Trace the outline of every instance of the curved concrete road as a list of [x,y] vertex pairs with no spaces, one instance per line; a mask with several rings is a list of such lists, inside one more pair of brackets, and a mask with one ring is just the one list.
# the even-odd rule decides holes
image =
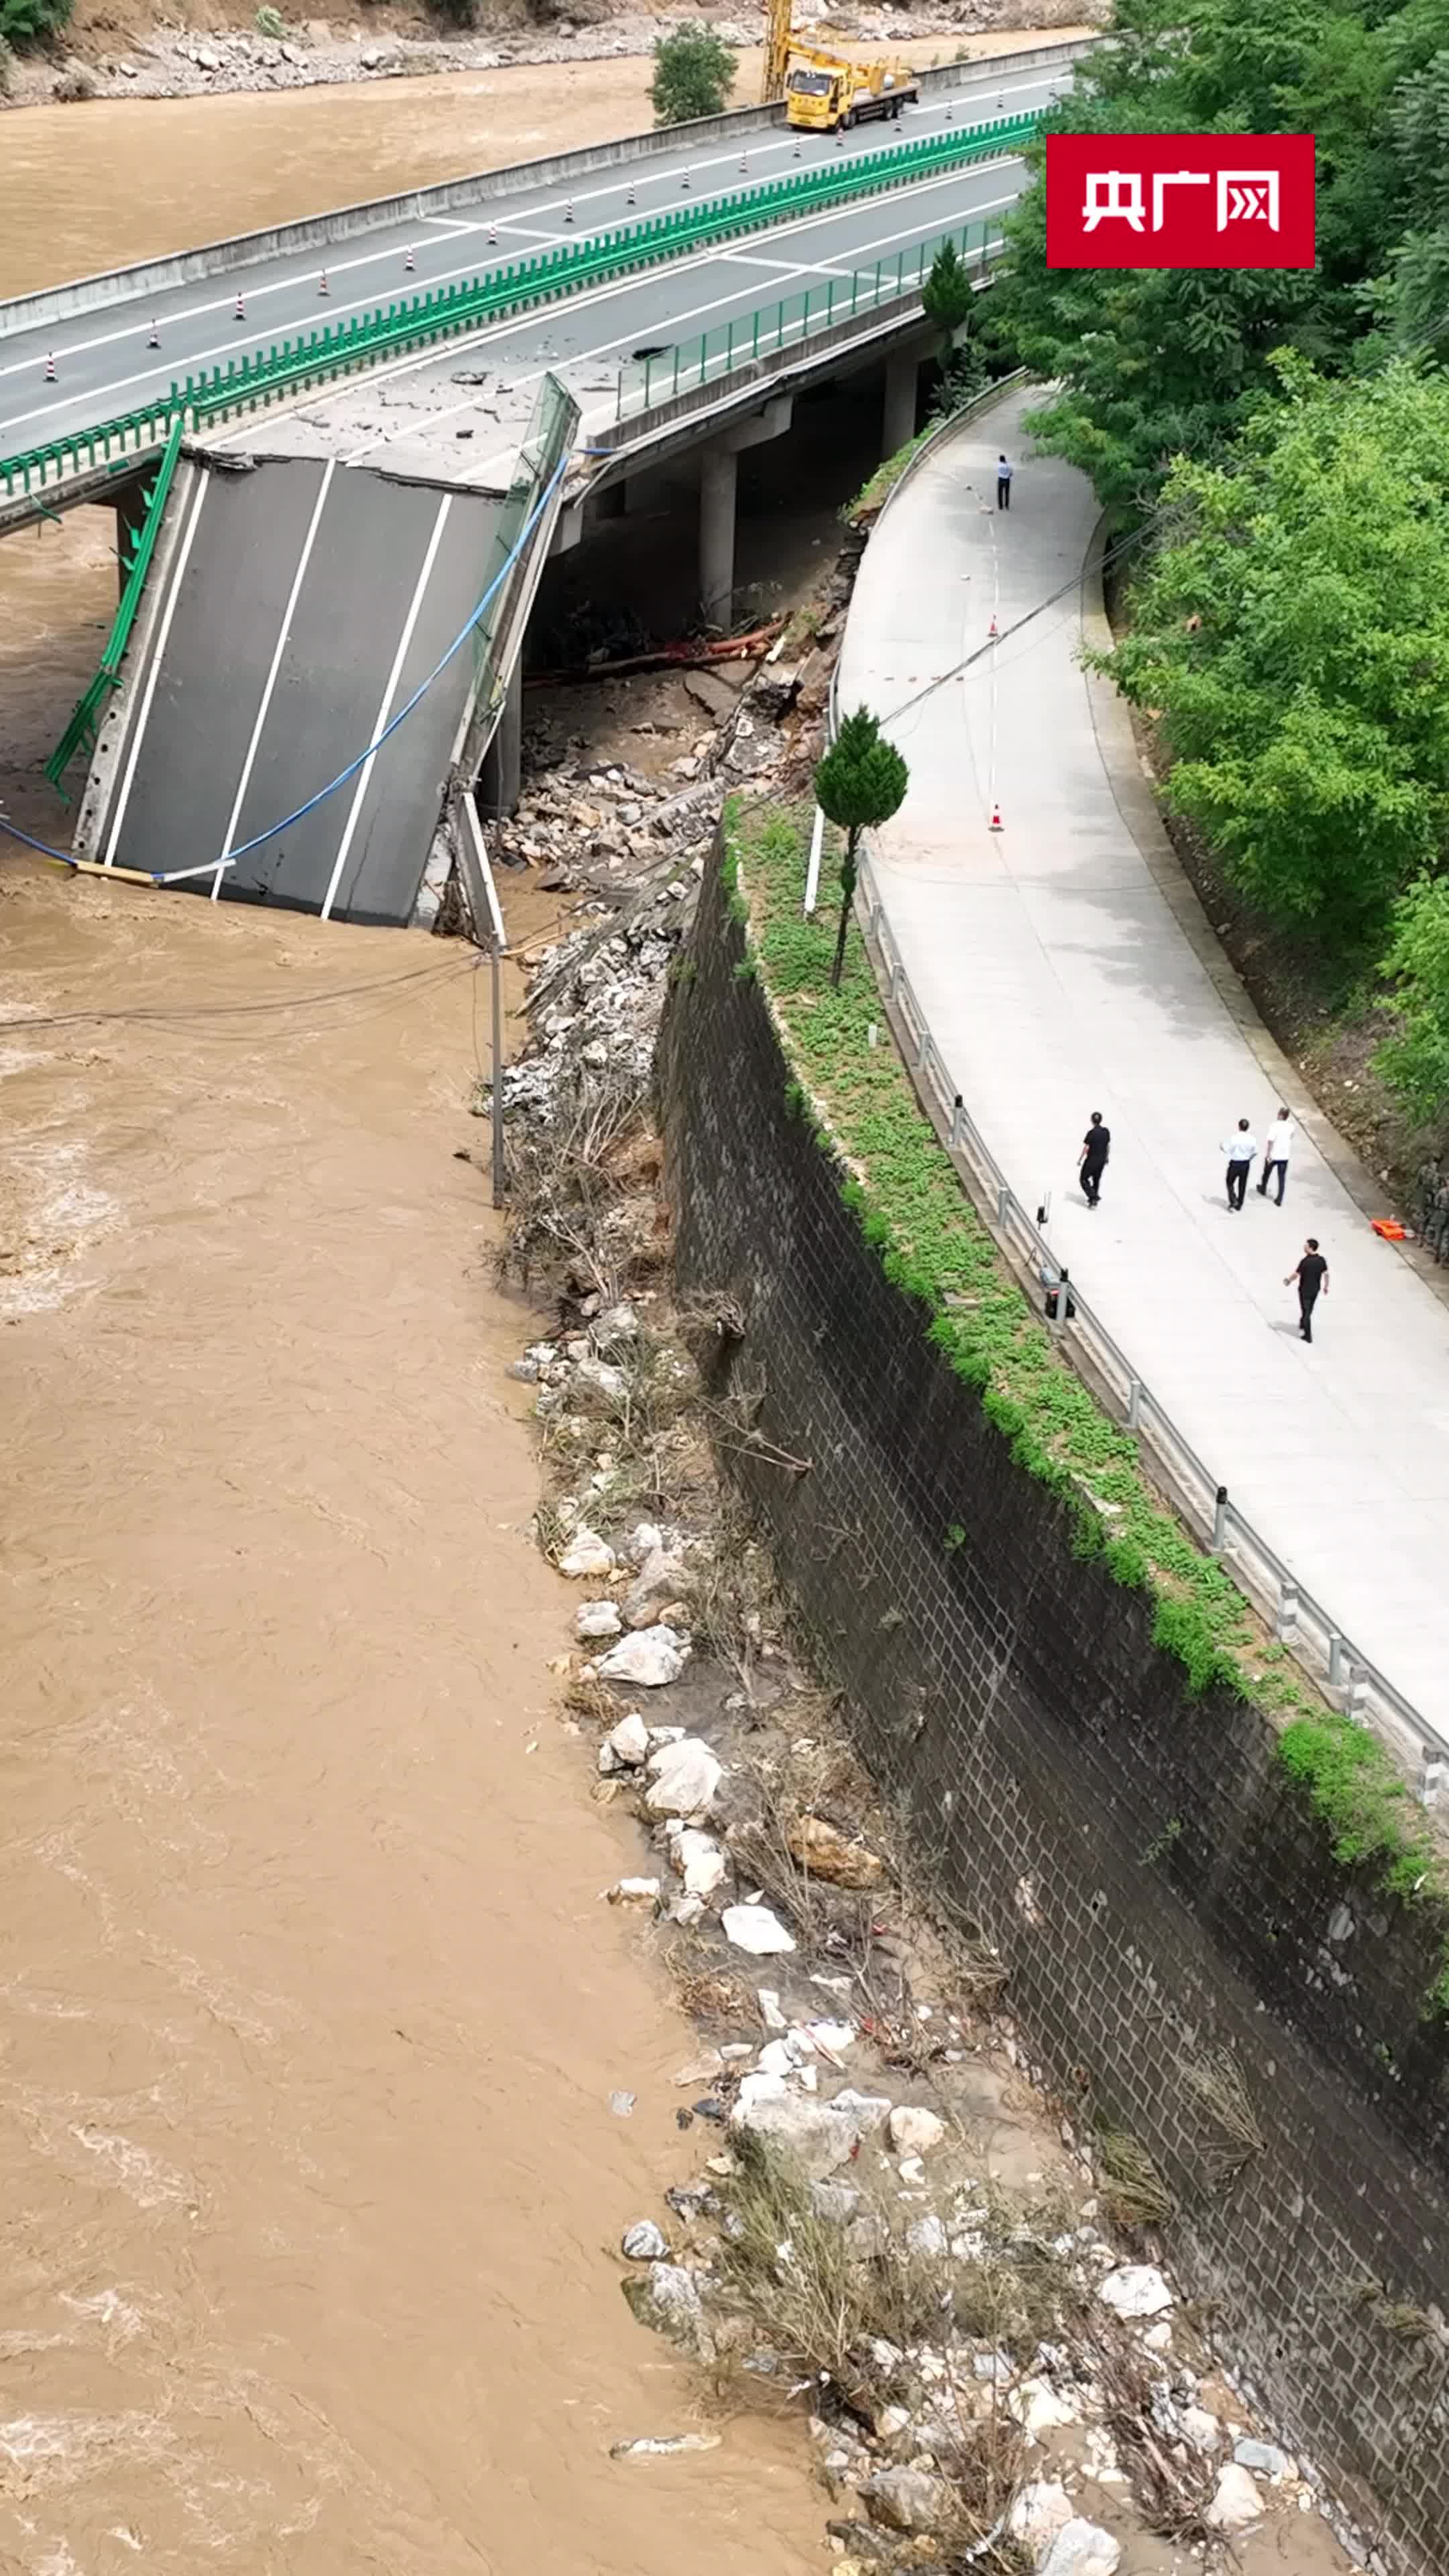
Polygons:
[[[1380,1241],[1334,1171],[1352,1159],[1300,1090],[1221,956],[1152,810],[1121,701],[1081,671],[1082,571],[1098,510],[1085,478],[1058,461],[1032,457],[1018,392],[943,444],[901,491],[867,548],[846,626],[840,704],[877,710],[912,768],[908,800],[872,854],[878,889],[908,976],[954,1083],[1019,1198],[1033,1206],[1050,1191],[1052,1246],[1197,1452],[1304,1585],[1441,1734],[1449,1733],[1449,1691],[1440,1626],[1449,1560],[1449,1310],[1406,1258]],[[1317,1129],[1300,1124],[1283,1211],[1251,1189],[1243,1213],[1228,1214],[1220,1142],[1246,1114],[1259,1140],[1283,1097]],[[1311,1348],[1298,1339],[1295,1295],[1281,1284],[1314,1233],[1332,1268]],[[1091,1109],[1101,1108],[1114,1138],[1099,1210],[1088,1211],[1076,1175],[1076,1155]],[[994,614],[1004,640],[958,678],[907,704],[985,639]],[[1003,448],[1017,465],[1010,515],[995,511],[995,457]]]

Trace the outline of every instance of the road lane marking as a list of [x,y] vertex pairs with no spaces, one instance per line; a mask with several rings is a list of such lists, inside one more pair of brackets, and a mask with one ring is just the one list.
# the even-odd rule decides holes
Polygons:
[[109,833],[104,864],[108,868],[114,865],[116,852],[183,577],[197,529],[210,477],[198,468],[198,490],[180,543],[157,636],[146,684]]
[[250,778],[265,721],[268,713],[300,593],[336,465],[336,459],[328,459],[302,545],[240,775],[223,842],[222,856],[231,855],[241,809]]
[[[389,712],[431,575],[454,496],[449,492],[441,502],[369,740],[375,746],[389,718]],[[362,765],[319,917],[329,919],[375,763],[375,747]]]

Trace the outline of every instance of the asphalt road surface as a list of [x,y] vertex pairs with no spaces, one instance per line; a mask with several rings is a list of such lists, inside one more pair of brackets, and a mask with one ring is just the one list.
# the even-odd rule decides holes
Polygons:
[[[209,280],[198,280],[0,340],[0,454],[15,453],[121,413],[167,392],[172,380],[250,354],[323,323],[377,310],[406,295],[481,275],[541,249],[678,207],[689,193],[697,200],[728,195],[816,163],[866,155],[1000,114],[1022,114],[1044,106],[1071,82],[1070,63],[1005,74],[986,64],[963,76],[959,88],[906,111],[899,123],[869,123],[847,137],[841,150],[827,137],[767,129],[747,139],[748,172],[740,171],[741,146],[719,140],[587,175],[570,196],[555,186],[490,200],[484,181],[472,210],[381,229],[337,246],[325,269],[329,293],[321,296],[318,253],[288,253]],[[45,382],[47,357],[55,359],[56,382]],[[147,346],[154,319],[161,347]],[[234,312],[239,289],[246,309],[242,320]],[[490,223],[497,229],[496,250],[487,241]]]
[[[194,867],[242,844],[303,804],[383,731],[465,625],[501,559],[498,510],[476,495],[445,494],[301,459],[230,473],[200,473],[176,494],[176,548],[163,573],[154,652],[128,673],[125,727],[98,855],[114,864],[162,871]],[[304,819],[239,862],[226,890],[363,922],[407,922],[424,870],[456,730],[473,677],[472,647],[465,645],[373,761]]]

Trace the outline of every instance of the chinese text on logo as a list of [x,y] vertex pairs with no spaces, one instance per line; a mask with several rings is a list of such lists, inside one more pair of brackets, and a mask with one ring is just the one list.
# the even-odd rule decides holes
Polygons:
[[1311,268],[1314,264],[1314,137],[1160,135],[1049,136],[1047,143],[1047,261],[1049,267],[1172,268]]

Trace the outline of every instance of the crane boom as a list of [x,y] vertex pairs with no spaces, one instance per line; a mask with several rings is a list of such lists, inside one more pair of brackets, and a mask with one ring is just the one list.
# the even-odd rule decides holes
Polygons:
[[791,45],[792,0],[769,0],[761,103],[768,105],[783,98]]

